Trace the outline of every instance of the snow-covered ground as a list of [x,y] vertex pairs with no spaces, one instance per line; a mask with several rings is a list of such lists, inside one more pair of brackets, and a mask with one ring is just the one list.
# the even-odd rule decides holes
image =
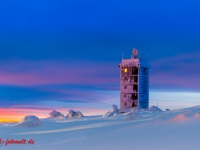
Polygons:
[[[160,111],[156,111],[156,108],[140,111],[134,110],[128,113],[115,115],[109,117],[95,116],[85,116],[81,118],[52,119],[50,118],[41,120],[41,124],[39,126],[33,127],[10,125],[4,125],[0,126],[0,142],[5,141],[5,143],[1,143],[0,149],[10,150],[25,149],[31,150],[35,149],[40,150],[108,150],[146,150],[144,149],[153,150],[200,150],[200,105],[195,107],[168,111],[164,112]],[[9,144],[5,147],[6,139],[23,140],[20,142],[28,144]],[[33,140],[29,142],[30,138]]]

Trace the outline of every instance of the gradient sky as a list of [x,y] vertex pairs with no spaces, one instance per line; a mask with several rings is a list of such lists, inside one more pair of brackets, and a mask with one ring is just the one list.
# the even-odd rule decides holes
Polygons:
[[187,107],[200,104],[200,82],[199,78],[200,74],[200,18],[200,1],[171,0],[165,1],[137,1],[103,0],[99,1],[89,0],[58,0],[54,1],[44,0],[25,1],[9,0],[1,0],[0,5],[0,98],[0,121],[4,120],[9,121],[17,120],[25,115],[30,114],[36,115],[40,117],[47,117],[49,112],[54,109],[60,111],[66,115],[69,109],[80,110],[86,115],[101,114],[110,109],[113,103],[119,105],[119,64],[123,52],[125,58],[130,58],[132,48],[135,47],[139,50],[142,57],[146,57],[147,53],[151,67],[150,74],[150,105],[158,105],[163,109],[169,108],[172,109]]

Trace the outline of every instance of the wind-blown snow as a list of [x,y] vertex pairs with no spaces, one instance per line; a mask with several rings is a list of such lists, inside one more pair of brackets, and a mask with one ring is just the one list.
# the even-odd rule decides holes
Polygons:
[[16,124],[16,126],[25,127],[36,127],[42,125],[42,124],[39,118],[35,116],[25,116],[20,122]]
[[199,140],[200,138],[200,130],[199,126],[200,122],[200,106],[168,111],[155,111],[155,113],[151,110],[142,110],[132,109],[130,112],[110,117],[103,118],[102,116],[85,116],[75,119],[64,119],[62,120],[58,119],[43,120],[43,125],[36,128],[18,128],[15,126],[0,126],[0,132],[2,140],[11,139],[22,139],[24,138],[28,140],[32,138],[36,142],[32,145],[27,144],[23,145],[18,145],[12,144],[6,146],[2,145],[2,149],[9,150],[27,150],[25,149],[33,150],[37,149],[48,150],[53,150],[57,149],[62,150],[70,149],[77,150],[113,150],[111,149],[120,150],[126,150],[130,149],[145,150],[145,149],[152,150],[198,150],[200,146]]

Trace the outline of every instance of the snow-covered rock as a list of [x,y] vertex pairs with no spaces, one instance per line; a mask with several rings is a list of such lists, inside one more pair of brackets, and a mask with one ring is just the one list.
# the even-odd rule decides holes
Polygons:
[[42,124],[40,120],[37,116],[25,116],[21,121],[16,124],[16,126],[25,127],[36,127],[42,125]]
[[148,111],[155,112],[161,112],[163,111],[159,108],[155,106],[150,106],[152,107],[148,108]]
[[118,113],[119,111],[120,110],[116,107],[118,106],[113,104],[112,107],[113,107],[113,111],[114,113]]
[[61,113],[54,110],[53,111],[48,114],[50,114],[50,118],[53,119],[65,119],[65,116]]
[[119,112],[119,109],[116,107],[118,106],[113,104],[112,107],[113,107],[113,111],[111,111],[113,112],[109,111],[103,115],[104,118],[113,116],[117,116]]
[[68,118],[79,118],[83,117],[83,114],[79,111],[69,110],[69,114],[65,117]]

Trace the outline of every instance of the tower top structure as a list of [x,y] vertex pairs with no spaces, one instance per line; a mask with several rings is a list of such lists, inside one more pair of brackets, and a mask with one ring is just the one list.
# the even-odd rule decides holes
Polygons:
[[139,57],[139,53],[137,49],[135,48],[133,48],[132,53],[132,57],[130,58],[134,59],[138,59]]

